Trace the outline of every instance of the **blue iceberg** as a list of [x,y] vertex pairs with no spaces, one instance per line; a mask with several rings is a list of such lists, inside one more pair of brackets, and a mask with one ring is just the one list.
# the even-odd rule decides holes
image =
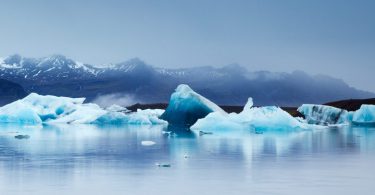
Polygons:
[[359,110],[355,111],[353,114],[352,119],[352,123],[358,125],[368,125],[375,126],[375,105],[362,105]]
[[177,87],[175,91],[171,96],[169,104],[165,112],[161,115],[161,119],[168,121],[169,124],[179,126],[184,126],[188,127],[192,125],[199,119],[206,117],[209,113],[213,112],[217,112],[225,115],[227,113],[214,103],[192,90],[188,85],[182,84]]
[[227,113],[214,103],[194,91],[187,85],[179,85],[171,96],[170,102],[166,110],[158,109],[149,109],[143,110],[139,109],[135,112],[131,112],[127,109],[117,105],[113,105],[107,108],[102,108],[96,104],[90,103],[84,103],[85,98],[78,98],[60,97],[48,95],[43,96],[33,93],[22,99],[0,107],[0,123],[10,123],[36,125],[43,124],[114,124],[118,125],[123,124],[145,125],[164,124],[170,124],[175,127],[180,127],[186,129],[189,127],[194,130],[210,131],[239,130],[252,130],[256,131],[275,130],[291,130],[311,128],[311,124],[324,125],[352,124],[363,125],[375,125],[375,105],[362,105],[360,109],[354,112],[349,112],[345,110],[328,106],[321,105],[305,104],[298,108],[298,111],[302,113],[306,119],[295,118],[280,108],[275,106],[259,107],[253,107],[253,100],[250,98],[241,113]]
[[326,125],[349,124],[350,122],[351,116],[352,114],[346,110],[333,107],[324,105],[306,104],[304,104],[298,108],[298,111],[305,116],[306,121],[310,124],[325,125]]
[[32,125],[43,124],[63,123],[68,124],[74,123],[81,124],[92,124],[90,123],[99,124],[166,124],[166,122],[158,118],[165,111],[161,110],[139,110],[133,113],[127,113],[128,111],[122,107],[117,106],[113,106],[108,109],[103,109],[96,104],[90,103],[84,103],[85,98],[79,98],[59,97],[47,95],[45,96],[32,93],[24,98],[6,105],[0,108],[0,123],[7,123],[28,124]]
[[216,131],[239,130],[261,131],[272,130],[293,130],[306,129],[310,126],[304,123],[293,117],[289,114],[280,108],[275,106],[259,107],[253,107],[253,102],[250,97],[242,112],[238,114],[236,113],[225,114],[218,112],[214,112],[209,114],[204,118],[197,121],[191,128],[193,130],[198,130],[214,132]]

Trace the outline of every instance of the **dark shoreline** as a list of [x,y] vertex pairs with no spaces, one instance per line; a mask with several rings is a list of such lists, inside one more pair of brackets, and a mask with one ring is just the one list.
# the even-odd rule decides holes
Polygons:
[[[352,99],[336,101],[323,104],[323,105],[327,105],[332,106],[338,108],[344,109],[348,111],[354,111],[359,109],[362,104],[366,104],[375,105],[375,98],[370,98],[372,99]],[[138,109],[166,109],[168,105],[167,103],[142,104],[138,103],[128,107],[127,108],[132,111],[136,111]],[[233,112],[238,113],[242,111],[243,107],[244,106],[242,106],[218,105],[222,108],[222,109],[229,113]],[[295,117],[303,117],[303,115],[297,111],[297,107],[280,107],[284,110],[290,114]]]

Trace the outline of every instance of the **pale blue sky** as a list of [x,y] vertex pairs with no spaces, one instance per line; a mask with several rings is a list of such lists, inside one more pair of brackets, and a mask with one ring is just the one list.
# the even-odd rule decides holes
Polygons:
[[134,57],[138,57],[155,66],[174,67],[185,67],[203,65],[212,65],[216,66],[237,63],[245,66],[252,70],[286,71],[303,70],[313,74],[322,73],[343,79],[355,87],[375,92],[375,0],[265,0],[229,1],[163,0],[135,1],[105,0],[101,1],[93,0],[82,1],[76,0],[55,1],[51,0],[2,0],[0,4],[0,57],[16,53],[30,57],[38,57],[54,54],[62,54],[85,63],[98,64],[123,61]]

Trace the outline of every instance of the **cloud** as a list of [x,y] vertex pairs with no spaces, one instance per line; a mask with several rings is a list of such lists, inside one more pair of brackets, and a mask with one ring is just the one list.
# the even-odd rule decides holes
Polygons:
[[135,95],[131,94],[114,93],[112,94],[108,94],[99,96],[91,102],[97,104],[102,107],[107,107],[112,105],[115,104],[122,106],[129,106],[139,102],[135,97]]

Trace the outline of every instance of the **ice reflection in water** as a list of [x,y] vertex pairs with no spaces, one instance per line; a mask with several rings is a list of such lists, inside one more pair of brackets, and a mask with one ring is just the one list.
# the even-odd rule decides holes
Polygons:
[[[375,189],[373,183],[375,179],[373,168],[375,161],[375,128],[339,127],[327,129],[288,132],[268,131],[261,134],[234,131],[217,134],[200,136],[184,129],[169,128],[162,126],[108,126],[74,125],[34,127],[3,125],[0,129],[0,194],[152,194],[202,194],[250,194],[302,194],[331,193],[352,194],[360,190],[361,194],[371,194]],[[15,140],[14,136],[20,134],[30,135],[30,139]],[[145,140],[157,142],[151,146],[142,146],[140,142]],[[169,163],[171,167],[157,167],[155,163]]]

